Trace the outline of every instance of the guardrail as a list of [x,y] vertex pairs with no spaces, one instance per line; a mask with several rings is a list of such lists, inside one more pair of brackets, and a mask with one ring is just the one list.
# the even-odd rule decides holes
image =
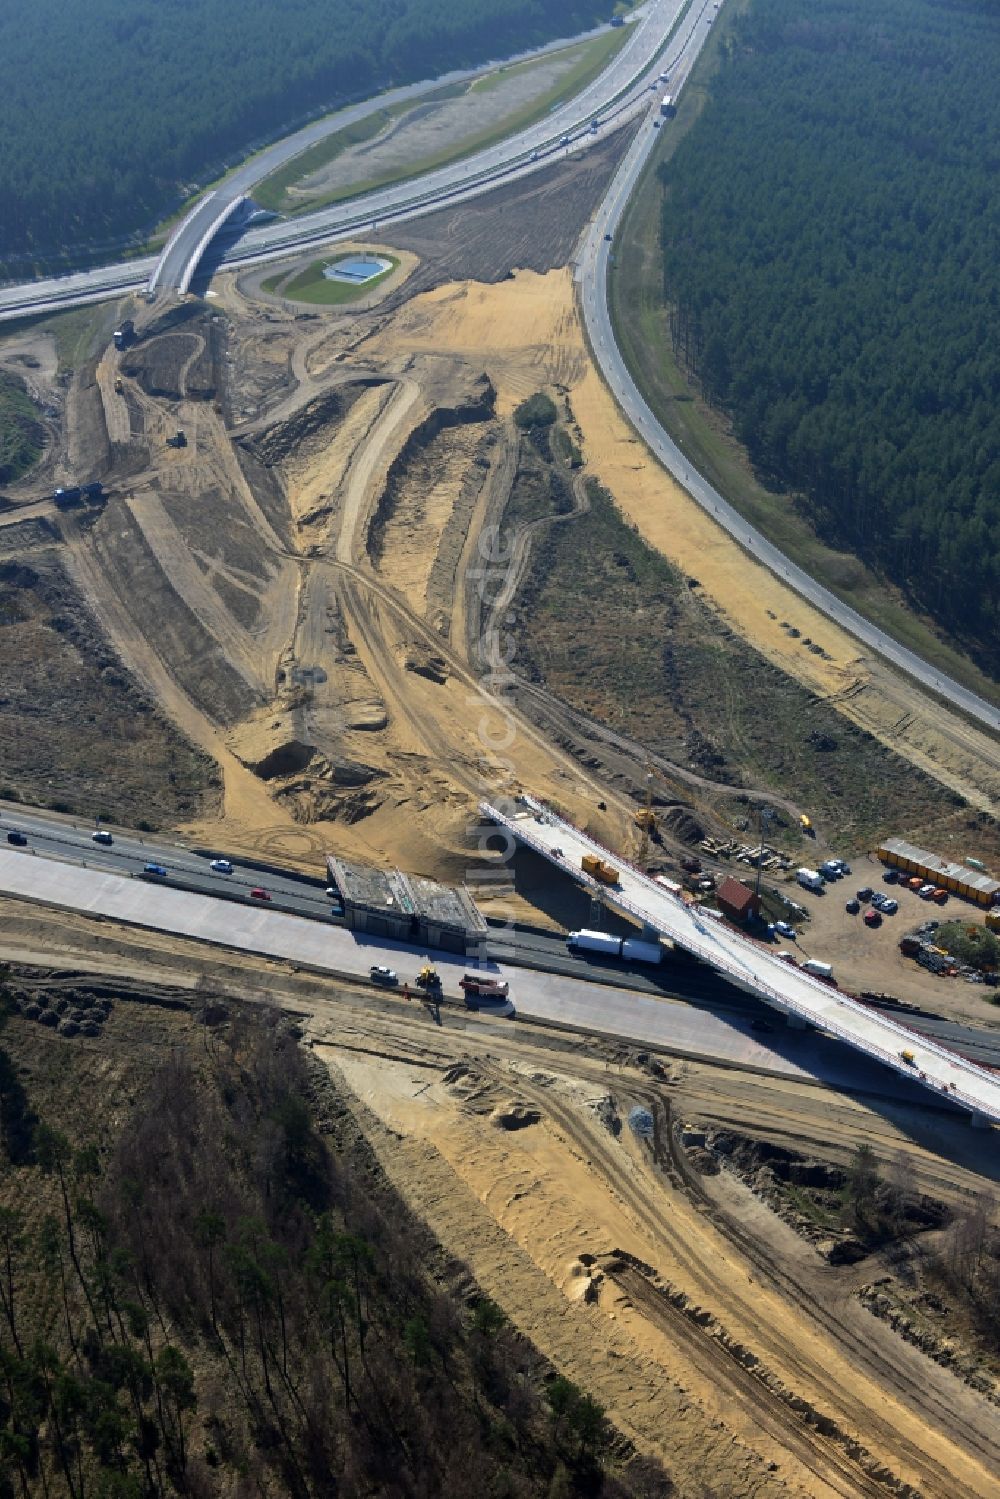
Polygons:
[[[728,949],[714,941],[693,909],[626,859],[608,849],[527,794],[518,798],[528,816],[511,817],[487,802],[480,803],[479,811],[515,836],[601,898],[669,938],[716,970],[776,1007],[822,1028],[866,1055],[975,1114],[1000,1122],[1000,1084],[995,1076],[967,1058],[867,1007],[847,992],[832,989],[796,966],[793,974],[796,987],[812,988],[824,1003],[824,1013],[811,1009],[808,1003],[759,977],[749,961],[745,964]],[[581,869],[570,869],[531,828],[531,818],[539,818],[546,826],[561,830],[602,858],[628,867],[633,877],[648,887],[660,903],[673,903],[684,912],[684,921],[673,926],[617,889],[600,884]],[[904,1063],[898,1053],[858,1034],[848,1022],[828,1013],[831,1002],[902,1043],[901,1049],[919,1048],[964,1075],[985,1083],[996,1096],[996,1102],[977,1098],[956,1085],[925,1074]],[[727,942],[746,946],[756,961],[780,964],[768,954],[751,946],[749,940],[727,930]],[[689,930],[693,923],[698,936]]]

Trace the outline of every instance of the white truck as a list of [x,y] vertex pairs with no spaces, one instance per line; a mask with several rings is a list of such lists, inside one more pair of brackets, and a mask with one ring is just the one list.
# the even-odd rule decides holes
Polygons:
[[663,97],[660,107],[660,116],[667,119],[672,118],[676,115],[676,106],[672,95],[668,94]]
[[816,892],[822,892],[825,887],[825,883],[821,875],[818,871],[806,868],[799,868],[796,872],[796,881],[804,888]]
[[811,959],[805,962],[801,965],[803,971],[812,975],[824,979],[829,979],[833,977],[833,969],[831,964],[817,960]]
[[568,934],[566,940],[570,952],[574,954],[595,954],[629,961],[658,964],[662,961],[663,952],[659,943],[635,938],[621,938],[597,931],[583,929]]

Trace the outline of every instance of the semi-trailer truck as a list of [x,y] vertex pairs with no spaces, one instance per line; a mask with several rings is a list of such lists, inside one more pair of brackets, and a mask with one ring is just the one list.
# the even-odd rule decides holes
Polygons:
[[662,961],[662,948],[658,942],[632,938],[621,938],[602,932],[585,929],[568,933],[566,940],[570,953],[592,954],[618,958],[628,961],[658,964]]
[[660,108],[660,113],[663,118],[673,118],[676,114],[676,106],[672,95],[668,94],[663,97]]

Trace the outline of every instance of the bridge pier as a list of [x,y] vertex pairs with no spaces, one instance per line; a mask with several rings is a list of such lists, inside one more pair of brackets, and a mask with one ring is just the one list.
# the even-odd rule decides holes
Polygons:
[[992,1121],[985,1115],[977,1111],[973,1111],[970,1115],[970,1126],[975,1129],[986,1129],[992,1127]]
[[808,1027],[808,1023],[805,1018],[793,1012],[786,1012],[785,1017],[787,1025],[790,1029],[801,1031],[805,1031]]

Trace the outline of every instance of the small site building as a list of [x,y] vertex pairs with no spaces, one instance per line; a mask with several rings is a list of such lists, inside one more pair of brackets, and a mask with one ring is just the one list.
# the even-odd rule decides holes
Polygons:
[[397,868],[383,869],[347,861],[329,854],[327,864],[330,882],[340,892],[346,924],[351,928],[381,938],[462,953],[481,942],[488,926],[466,888],[447,886],[430,879],[406,874]]
[[715,893],[716,902],[724,915],[737,924],[744,925],[751,919],[759,916],[760,902],[756,893],[742,882],[728,875],[719,886]]
[[877,849],[878,856],[883,863],[912,875],[919,875],[926,881],[987,908],[1000,901],[1000,881],[994,880],[986,873],[962,864],[949,862],[928,851],[919,848],[899,838],[888,838]]

